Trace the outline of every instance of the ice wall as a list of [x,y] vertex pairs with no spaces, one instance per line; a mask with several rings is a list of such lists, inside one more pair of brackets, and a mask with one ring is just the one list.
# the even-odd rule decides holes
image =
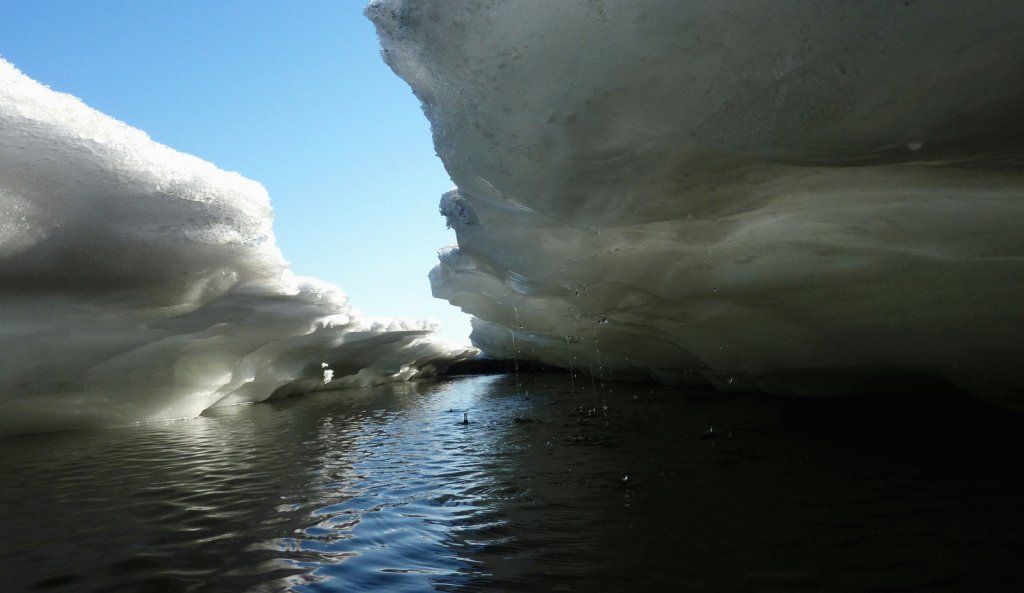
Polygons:
[[610,377],[711,383],[722,389],[756,389],[776,393],[829,394],[892,388],[895,378],[936,379],[1019,406],[1024,358],[1024,60],[1024,3],[953,0],[887,2],[719,0],[561,0],[557,2],[432,0],[375,0],[365,9],[381,36],[384,58],[422,100],[439,155],[459,188],[442,199],[441,210],[457,233],[459,248],[444,250],[431,277],[435,294],[475,315],[473,342],[491,354],[525,356]]
[[431,338],[432,324],[424,322],[360,320],[338,288],[313,279],[292,276],[273,239],[269,198],[259,184],[153,142],[145,134],[85,106],[74,97],[49,90],[0,59],[0,434],[195,416],[210,406],[256,401],[309,389],[361,385],[426,376],[474,353]]

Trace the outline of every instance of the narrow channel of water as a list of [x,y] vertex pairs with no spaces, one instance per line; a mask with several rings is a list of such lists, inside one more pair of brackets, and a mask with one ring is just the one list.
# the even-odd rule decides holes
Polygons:
[[586,382],[555,374],[522,375],[530,396],[517,395],[515,377],[491,376],[312,395],[273,403],[230,408],[193,420],[121,428],[14,437],[0,440],[0,591],[807,591],[1001,591],[1024,587],[1024,472],[1019,462],[1024,426],[1016,415],[921,395],[903,407],[880,401],[835,401],[724,395],[662,387],[604,384],[597,395]]

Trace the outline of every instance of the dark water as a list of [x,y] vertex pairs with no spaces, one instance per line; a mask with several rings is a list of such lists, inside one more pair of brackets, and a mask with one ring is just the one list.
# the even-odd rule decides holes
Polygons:
[[1024,591],[1024,424],[1014,415],[922,393],[902,407],[876,400],[836,401],[717,395],[675,389],[599,384],[543,374],[525,377],[519,390],[513,377],[485,377],[309,396],[276,403],[231,408],[194,420],[125,428],[16,437],[0,440],[0,591],[908,591]]

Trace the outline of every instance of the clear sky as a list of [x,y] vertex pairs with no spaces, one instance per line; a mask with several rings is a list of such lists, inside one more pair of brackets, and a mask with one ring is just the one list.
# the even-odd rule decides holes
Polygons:
[[320,278],[341,286],[364,315],[433,318],[443,322],[445,336],[467,342],[469,318],[446,302],[431,297],[427,273],[437,262],[435,250],[456,240],[437,211],[439,197],[453,186],[432,146],[428,124],[408,86],[383,63],[373,25],[362,16],[363,0],[3,0],[0,4],[0,54],[32,79],[76,96],[94,108],[145,131],[157,141],[263,183],[272,198],[277,242],[296,273]]

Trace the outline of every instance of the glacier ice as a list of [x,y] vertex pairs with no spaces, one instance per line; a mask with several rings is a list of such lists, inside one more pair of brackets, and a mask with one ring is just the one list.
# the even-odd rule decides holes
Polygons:
[[436,150],[458,188],[441,200],[441,211],[458,235],[458,247],[445,249],[430,276],[434,293],[474,315],[473,343],[492,355],[531,358],[612,378],[712,384],[722,390],[758,390],[782,394],[835,394],[885,390],[907,377],[950,384],[1019,407],[1024,349],[1024,63],[1024,5],[1013,2],[890,2],[715,0],[565,0],[557,2],[430,0],[373,0],[365,10],[381,37],[383,58],[419,97],[432,126]]
[[433,338],[433,322],[361,319],[340,289],[318,280],[293,276],[274,242],[270,202],[262,185],[156,143],[141,132],[85,106],[74,97],[51,91],[0,59],[0,434],[126,423],[194,416],[212,406],[258,401],[299,392],[429,376],[476,351]]

